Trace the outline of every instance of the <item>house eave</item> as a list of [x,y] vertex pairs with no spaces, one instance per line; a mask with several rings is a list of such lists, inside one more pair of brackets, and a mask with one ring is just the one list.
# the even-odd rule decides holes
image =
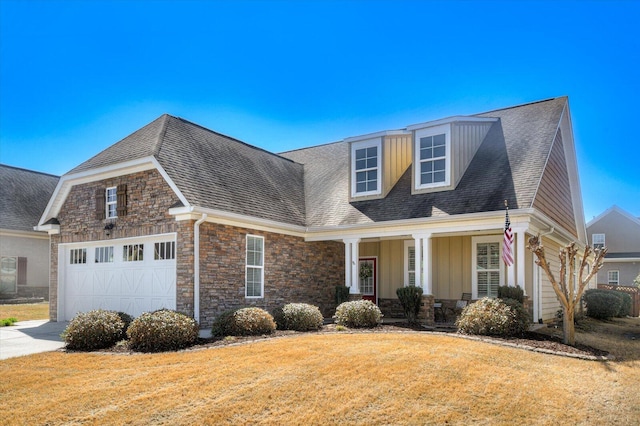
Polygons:
[[[347,225],[340,225],[325,227],[310,227],[307,232],[306,241],[341,240],[351,238],[367,239],[402,238],[417,234],[439,234],[490,233],[500,232],[504,228],[505,211],[493,211],[491,212],[473,213],[458,215],[408,219]],[[513,229],[528,229],[533,209],[510,210],[510,218]]]
[[45,239],[49,238],[40,231],[39,233],[35,226],[33,231],[20,230],[6,229],[0,229],[0,236],[7,237],[25,238],[36,239]]
[[282,222],[248,216],[221,210],[192,206],[169,208],[169,214],[175,217],[176,221],[193,220],[201,219],[203,214],[207,215],[205,222],[213,223],[251,229],[288,235],[304,238],[307,228],[303,226],[289,224]]

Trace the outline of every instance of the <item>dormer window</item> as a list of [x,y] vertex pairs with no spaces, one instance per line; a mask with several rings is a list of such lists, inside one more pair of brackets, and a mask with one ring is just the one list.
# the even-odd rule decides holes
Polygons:
[[352,143],[351,148],[351,166],[352,171],[351,188],[352,197],[356,197],[372,195],[377,195],[381,193],[381,138],[376,138]]
[[415,147],[414,180],[416,189],[426,189],[450,185],[451,179],[451,151],[450,126],[449,124],[416,130],[415,137]]

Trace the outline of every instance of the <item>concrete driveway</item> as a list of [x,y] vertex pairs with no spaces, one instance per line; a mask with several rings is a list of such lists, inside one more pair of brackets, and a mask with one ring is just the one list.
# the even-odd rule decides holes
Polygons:
[[68,324],[68,322],[51,322],[47,320],[18,321],[14,326],[0,327],[0,359],[4,359],[26,355],[56,350],[65,346],[60,336]]

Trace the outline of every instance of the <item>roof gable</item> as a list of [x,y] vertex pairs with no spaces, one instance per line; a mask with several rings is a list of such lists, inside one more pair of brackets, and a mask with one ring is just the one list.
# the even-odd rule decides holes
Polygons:
[[5,165],[0,165],[0,229],[23,231],[33,231],[39,220],[57,184],[60,177],[33,171],[17,168]]
[[[158,168],[163,176],[178,195],[185,207],[196,207],[227,212],[297,225],[305,225],[303,170],[302,165],[185,120],[165,114],[73,169],[63,177],[64,184],[56,193],[56,201],[52,200],[50,214],[54,216],[73,183],[101,179],[117,174],[125,174],[147,168]],[[50,218],[42,216],[43,221]]]

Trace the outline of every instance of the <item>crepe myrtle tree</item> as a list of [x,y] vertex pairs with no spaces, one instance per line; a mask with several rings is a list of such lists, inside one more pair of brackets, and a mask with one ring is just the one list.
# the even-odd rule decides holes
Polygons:
[[[585,248],[576,272],[576,259],[578,251],[575,242],[570,243],[559,251],[560,270],[558,280],[554,276],[546,259],[543,245],[539,236],[529,237],[528,247],[537,257],[536,262],[545,272],[562,307],[563,313],[563,343],[573,346],[575,345],[575,327],[574,323],[575,311],[588,284],[602,266],[604,257],[607,251],[606,247],[594,251],[588,244]],[[595,256],[589,272],[584,277],[592,252]]]

